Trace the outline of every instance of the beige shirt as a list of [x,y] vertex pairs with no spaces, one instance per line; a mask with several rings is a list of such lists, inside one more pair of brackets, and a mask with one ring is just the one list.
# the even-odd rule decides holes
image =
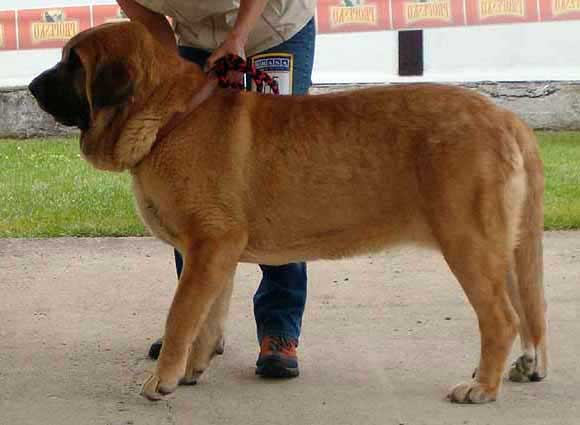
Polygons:
[[[214,50],[223,42],[233,26],[239,9],[239,1],[233,0],[135,0],[140,4],[153,11],[163,14],[172,18],[179,44],[203,49]],[[249,36],[245,54],[251,55],[271,48],[287,40],[297,33],[314,15],[316,0],[270,0],[267,4],[264,11]]]

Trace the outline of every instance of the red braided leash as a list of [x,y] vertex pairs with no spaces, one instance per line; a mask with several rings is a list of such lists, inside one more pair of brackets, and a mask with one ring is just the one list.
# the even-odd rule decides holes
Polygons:
[[236,55],[230,54],[221,58],[216,62],[211,70],[217,77],[219,86],[225,88],[230,88],[243,89],[244,87],[242,83],[232,83],[228,80],[227,75],[229,71],[235,71],[245,73],[256,83],[257,91],[261,93],[263,92],[264,84],[268,85],[271,89],[273,94],[279,95],[278,82],[265,72],[257,69],[251,64],[247,62],[242,58]]
[[[242,83],[230,83],[227,77],[228,71],[235,71],[247,74],[256,84],[258,92],[263,92],[264,84],[267,84],[271,89],[273,94],[279,95],[278,82],[266,73],[260,70],[256,70],[254,66],[248,64],[245,60],[238,56],[230,54],[218,60],[210,71],[217,77],[219,86],[225,88],[234,88],[242,90],[244,87]],[[195,108],[209,97],[211,93],[211,88],[205,91],[203,87],[194,97],[193,101],[185,111],[173,113],[163,127],[158,130],[157,136],[157,140],[163,139],[180,124],[185,117],[192,112]]]

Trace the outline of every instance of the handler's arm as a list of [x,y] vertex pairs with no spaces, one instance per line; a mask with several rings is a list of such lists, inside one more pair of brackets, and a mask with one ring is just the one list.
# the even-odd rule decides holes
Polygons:
[[209,68],[220,58],[228,54],[236,54],[245,58],[245,47],[250,33],[255,26],[264,9],[269,0],[240,0],[239,12],[232,30],[222,45],[217,49],[213,53],[208,59],[207,66]]
[[145,26],[158,41],[168,48],[173,50],[177,50],[175,35],[172,28],[167,19],[164,15],[157,13],[146,8],[133,0],[117,0],[118,4],[125,13],[131,20],[139,22]]

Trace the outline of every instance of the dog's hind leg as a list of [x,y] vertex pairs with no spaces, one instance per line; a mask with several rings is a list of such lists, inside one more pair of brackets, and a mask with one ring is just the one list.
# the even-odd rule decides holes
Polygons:
[[222,293],[214,303],[202,328],[192,345],[188,360],[184,377],[181,379],[180,384],[185,385],[192,385],[196,384],[198,379],[207,368],[214,357],[219,354],[222,354],[224,349],[224,331],[233,289],[233,279],[230,279]]
[[479,364],[472,382],[459,384],[452,389],[449,395],[451,401],[462,403],[483,403],[494,401],[498,396],[505,366],[518,330],[518,317],[509,296],[506,278],[513,263],[513,251],[516,244],[525,190],[525,178],[521,168],[515,167],[503,183],[492,180],[474,180],[475,185],[463,187],[454,194],[455,203],[445,202],[445,193],[437,203],[438,213],[436,218],[432,218],[433,230],[446,261],[462,287],[477,316],[479,326],[481,347]]
[[519,244],[514,251],[514,267],[508,278],[512,300],[518,311],[520,318],[520,339],[523,353],[512,366],[509,374],[510,380],[519,382],[540,381],[546,377],[548,368],[546,305],[543,283],[543,255],[542,251],[543,221],[542,195],[543,189],[543,178],[538,160],[532,170],[532,161],[528,159],[528,191],[525,203],[520,226]]
[[504,367],[517,333],[517,316],[511,303],[506,289],[505,278],[508,264],[495,245],[479,238],[466,238],[461,240],[447,241],[442,244],[442,251],[447,262],[463,288],[478,318],[481,340],[480,362],[472,382],[459,384],[452,389],[448,397],[452,401],[462,403],[484,403],[496,400],[499,391]]
[[191,242],[185,251],[183,271],[168,315],[162,348],[155,373],[143,384],[142,395],[151,400],[159,400],[176,389],[178,383],[185,374],[190,350],[214,304],[231,283],[238,262],[247,242],[247,234],[243,231],[231,231],[219,236]]

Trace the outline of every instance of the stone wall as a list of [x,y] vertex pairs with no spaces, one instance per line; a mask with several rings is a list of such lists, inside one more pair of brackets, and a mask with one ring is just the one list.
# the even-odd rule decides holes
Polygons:
[[[466,87],[476,90],[492,99],[498,104],[516,112],[532,127],[536,129],[553,130],[580,130],[580,82],[544,82],[522,83],[503,83],[483,82],[479,83],[462,84]],[[0,138],[25,138],[70,135],[77,134],[76,130],[70,129],[55,123],[50,116],[39,109],[34,100],[25,88],[0,88]],[[335,91],[356,89],[365,86],[357,85],[316,85],[311,90],[312,95]]]
[[62,126],[54,121],[51,116],[46,113],[39,108],[35,100],[26,88],[0,88],[0,138],[26,138],[50,136],[58,136],[75,134],[79,131]]

